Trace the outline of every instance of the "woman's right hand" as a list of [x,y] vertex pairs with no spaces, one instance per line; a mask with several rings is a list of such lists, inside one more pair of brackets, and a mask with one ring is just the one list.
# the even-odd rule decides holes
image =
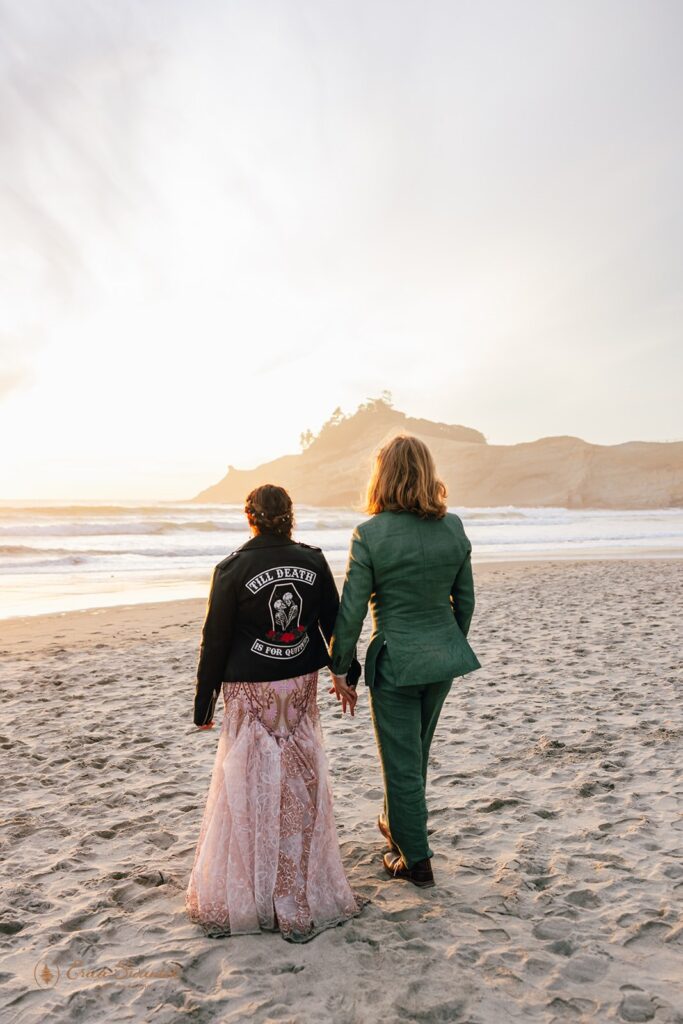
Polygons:
[[341,701],[343,714],[348,710],[353,718],[354,716],[358,695],[355,688],[348,685],[346,681],[346,676],[337,676],[332,673],[333,685],[328,692],[335,693],[338,701]]

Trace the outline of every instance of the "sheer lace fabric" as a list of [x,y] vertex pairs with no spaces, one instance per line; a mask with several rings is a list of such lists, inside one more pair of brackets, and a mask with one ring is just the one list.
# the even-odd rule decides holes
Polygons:
[[305,676],[268,683],[223,683],[225,711],[210,787],[186,897],[189,917],[213,933],[244,934],[279,928],[284,938],[300,942],[357,914],[366,901],[353,893],[344,874],[334,819],[330,785],[317,706],[317,672]]

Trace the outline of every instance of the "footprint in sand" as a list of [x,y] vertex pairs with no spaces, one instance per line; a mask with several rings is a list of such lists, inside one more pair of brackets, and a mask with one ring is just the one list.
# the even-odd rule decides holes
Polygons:
[[515,798],[495,798],[479,810],[483,813],[490,813],[508,807],[513,807],[519,805],[521,801]]
[[24,927],[24,923],[14,919],[8,918],[4,918],[0,920],[0,934],[7,935],[13,935],[19,933]]
[[557,940],[566,938],[572,930],[573,924],[561,918],[549,918],[538,923],[533,929],[532,933],[537,938],[545,940]]
[[143,871],[133,876],[133,881],[142,886],[147,887],[156,887],[166,884],[166,879],[161,871],[156,870],[154,871]]
[[566,894],[565,899],[572,904],[584,908],[594,908],[600,906],[602,902],[599,896],[590,890],[586,889],[572,891]]
[[561,939],[549,944],[546,948],[553,953],[560,956],[569,957],[573,955],[578,947],[576,945],[571,939]]
[[161,849],[166,849],[175,843],[177,838],[175,835],[159,831],[149,834],[145,838],[146,841]]
[[664,937],[670,930],[669,926],[661,921],[651,920],[640,924],[634,934],[625,939],[624,944],[626,946],[637,944],[641,942]]
[[579,954],[570,959],[562,971],[563,976],[573,981],[581,983],[592,983],[604,977],[609,968],[609,957],[605,955]]
[[556,997],[548,1004],[547,1009],[553,1012],[552,1023],[564,1020],[575,1020],[579,1018],[587,1019],[585,1015],[592,1014],[595,1009],[595,1003],[590,1000],[576,998],[567,1000],[560,997]]
[[538,891],[544,891],[550,887],[557,876],[553,875],[542,875],[537,877],[528,879],[528,883],[530,887]]
[[655,1016],[656,1008],[653,1004],[651,998],[645,993],[637,992],[633,992],[625,995],[619,1007],[619,1014],[622,1020],[636,1024],[653,1020]]
[[446,1021],[455,1023],[459,1021],[464,1021],[467,1007],[467,998],[460,997],[443,1000],[436,999],[426,983],[414,982],[410,984],[408,994],[396,1000],[394,1008],[398,1015],[399,1020],[434,1022]]
[[608,782],[597,780],[590,782],[584,782],[579,786],[577,791],[579,796],[585,798],[601,793],[613,791],[616,785],[612,782]]

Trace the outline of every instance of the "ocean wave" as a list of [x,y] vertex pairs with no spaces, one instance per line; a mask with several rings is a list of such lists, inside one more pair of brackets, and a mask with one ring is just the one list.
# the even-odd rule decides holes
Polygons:
[[27,554],[25,555],[31,555],[38,553],[54,555],[67,554],[72,554],[71,549],[65,548],[43,548],[24,545],[0,545],[0,558],[7,556]]
[[683,530],[676,532],[651,534],[647,533],[637,534],[633,533],[611,534],[579,535],[575,537],[557,537],[552,535],[512,536],[494,538],[476,538],[472,535],[473,550],[499,546],[507,546],[512,549],[520,550],[530,546],[539,546],[549,551],[566,547],[589,548],[598,546],[629,545],[646,545],[655,548],[665,541],[683,542]]
[[615,518],[648,521],[680,517],[683,511],[680,507],[662,508],[626,509],[585,508],[577,509],[558,506],[537,506],[463,507],[451,506],[448,511],[457,513],[464,522],[480,520],[485,521],[498,518],[505,522],[516,521],[541,521],[553,524],[573,522],[588,519],[602,520]]
[[160,502],[148,505],[128,504],[42,504],[38,505],[0,504],[0,518],[78,518],[106,516],[154,515],[169,514],[176,510],[181,514],[190,515],[205,515],[210,511],[222,514],[223,512],[244,514],[241,505],[234,505],[214,503],[200,504],[177,502]]
[[107,557],[123,557],[128,558],[140,556],[149,557],[171,558],[209,556],[220,556],[222,551],[226,549],[226,545],[217,545],[213,547],[188,547],[182,548],[168,547],[146,548],[80,548],[76,550],[71,548],[57,548],[39,547],[24,545],[0,545],[0,564],[5,564],[1,561],[8,557],[22,556],[27,559],[37,556],[43,557],[48,556],[53,557],[77,555],[88,558]]
[[80,567],[82,568],[91,560],[79,554],[72,554],[67,556],[47,559],[37,559],[29,561],[24,560],[15,562],[9,561],[3,561],[0,566],[3,572],[15,571],[24,574],[32,572],[39,569],[52,569]]
[[135,522],[117,521],[98,523],[77,521],[45,524],[40,523],[0,525],[0,535],[9,536],[85,536],[152,535],[182,532],[209,532],[226,533],[244,531],[243,524],[228,524],[224,522],[207,521],[181,522],[160,520],[152,521],[139,520]]
[[[228,547],[213,550],[200,548],[121,550],[96,550],[69,552],[63,549],[23,549],[21,554],[7,555],[7,549],[0,549],[0,568],[1,572],[26,574],[48,570],[98,571],[118,574],[133,571],[140,572],[163,571],[188,572],[192,567],[203,570],[211,568],[234,550]],[[526,552],[544,553],[548,555],[569,551],[580,553],[615,547],[656,550],[669,547],[676,548],[683,545],[683,532],[659,534],[655,537],[648,534],[597,535],[562,538],[534,535],[521,538],[508,536],[486,539],[472,537],[474,556],[485,556],[487,551],[522,555]],[[322,549],[328,560],[336,565],[345,565],[349,544],[344,542],[330,545],[322,544]]]
[[[96,522],[70,521],[62,523],[45,523],[27,522],[0,525],[0,536],[53,536],[57,537],[134,535],[149,536],[179,533],[202,533],[245,534],[247,527],[243,516],[232,522],[224,520],[137,520],[132,522],[124,520],[112,520],[108,522]],[[357,517],[344,522],[337,521],[313,520],[296,521],[295,532],[304,533],[315,531],[325,532],[337,529],[351,529],[358,521]]]
[[[181,503],[161,503],[157,505],[52,505],[35,509],[28,506],[0,507],[0,571],[26,577],[52,572],[67,577],[99,573],[118,577],[133,573],[149,579],[163,572],[183,577],[196,572],[203,573],[243,544],[249,535],[241,506],[204,505],[188,506]],[[655,554],[666,549],[683,549],[683,509],[617,510],[580,510],[524,507],[452,508],[462,518],[476,555],[484,558],[544,556],[577,557],[602,549],[650,550]],[[335,569],[345,564],[352,528],[368,517],[352,509],[326,509],[298,505],[294,538],[320,546]]]

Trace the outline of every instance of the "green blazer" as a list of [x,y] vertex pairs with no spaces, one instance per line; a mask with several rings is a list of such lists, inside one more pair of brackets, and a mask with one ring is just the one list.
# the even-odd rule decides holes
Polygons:
[[480,663],[466,639],[475,605],[471,560],[471,546],[459,517],[451,512],[441,519],[421,519],[414,513],[385,511],[360,524],[353,534],[340,606],[331,641],[332,672],[344,674],[350,668],[369,603],[372,615],[373,630],[365,661],[365,681],[373,686],[377,656],[384,649],[383,670],[398,687],[445,681],[480,668]]

